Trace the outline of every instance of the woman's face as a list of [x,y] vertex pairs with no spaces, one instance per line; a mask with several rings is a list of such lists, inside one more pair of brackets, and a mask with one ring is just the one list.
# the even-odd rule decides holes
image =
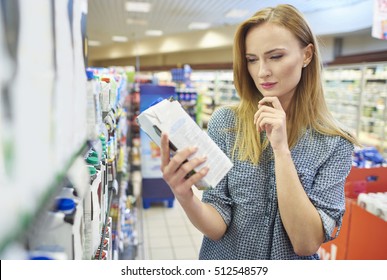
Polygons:
[[271,23],[265,23],[249,30],[247,34],[245,42],[246,46],[246,58],[249,72],[256,86],[263,96],[275,96],[279,98],[285,111],[294,93],[295,89],[301,78],[302,68],[304,64],[310,62],[309,58],[312,47],[310,45],[305,48],[301,48],[300,44],[293,34],[285,28]]

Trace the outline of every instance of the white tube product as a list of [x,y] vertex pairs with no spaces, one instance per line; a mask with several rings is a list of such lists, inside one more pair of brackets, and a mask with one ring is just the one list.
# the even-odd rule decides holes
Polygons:
[[67,173],[67,175],[77,192],[79,198],[83,200],[86,195],[86,194],[90,187],[89,180],[90,182],[90,176],[88,168],[83,157],[82,156],[78,156],[74,161]]
[[106,234],[106,239],[107,237],[109,241],[109,245],[108,250],[109,259],[114,259],[113,252],[113,247],[112,230],[112,217],[109,216],[107,221]]
[[376,206],[375,209],[376,215],[382,219],[387,222],[387,202],[385,201],[379,201]]
[[383,193],[378,193],[378,200],[376,201],[375,210],[375,215],[379,217],[385,221],[387,221],[387,192]]
[[86,34],[85,35],[86,29],[87,1],[85,0],[78,0],[73,2],[73,21],[72,27],[74,51],[74,68],[73,72],[75,85],[74,90],[74,102],[71,107],[73,115],[76,121],[73,124],[73,140],[71,144],[77,149],[79,147],[86,141],[87,137],[87,92],[86,87],[87,79],[84,60],[85,60],[84,54]]
[[101,108],[102,112],[109,112],[110,108],[111,110],[110,101],[110,83],[104,82],[106,81],[101,81],[100,84],[101,91],[100,100]]
[[98,248],[100,244],[101,238],[101,226],[100,228],[101,221],[100,217],[101,215],[101,211],[98,198],[98,189],[101,182],[101,173],[102,172],[98,171],[94,179],[91,183],[90,188],[86,193],[84,200],[84,209],[85,231],[84,256],[84,259],[91,259],[94,255]]
[[[3,14],[10,11],[2,11],[0,6],[0,61],[1,65],[0,70],[0,194],[0,203],[3,209],[7,209],[7,211],[0,211],[0,223],[5,226],[0,226],[0,240],[4,240],[5,236],[17,226],[17,220],[15,217],[23,207],[23,203],[21,203],[19,198],[23,195],[21,188],[17,188],[15,182],[17,176],[17,172],[14,159],[15,145],[14,120],[13,116],[16,112],[13,112],[14,107],[9,102],[13,102],[9,88],[12,84],[12,76],[15,69],[15,61],[12,61],[11,57],[5,36],[6,34],[6,28],[16,30],[18,26],[11,27],[3,25]],[[18,18],[11,14],[11,16],[16,20]],[[13,216],[8,214],[13,212]]]
[[94,89],[94,85],[93,80],[89,80],[86,87],[87,91],[87,137],[88,139],[92,139],[94,140],[98,138],[99,132],[99,126],[96,124],[98,123],[97,118],[97,111],[95,99]]
[[105,187],[106,187],[107,183],[105,181],[106,165],[101,162],[103,161],[100,161],[100,168],[101,176],[100,191],[99,189],[100,194],[100,198],[101,216],[101,222],[102,226],[104,225],[106,216],[106,212],[108,211],[107,199],[108,194]]
[[52,131],[53,125],[52,99],[54,88],[54,53],[52,1],[48,0],[19,0],[19,14],[20,22],[17,55],[17,70],[11,95],[14,114],[15,142],[16,147],[15,160],[18,174],[24,174],[17,177],[17,183],[23,194],[19,199],[24,205],[26,212],[34,211],[43,194],[54,180],[53,153]]
[[81,226],[82,209],[77,207],[76,202],[70,198],[59,198],[55,201],[57,202],[57,207],[56,211],[48,211],[46,214],[36,226],[29,236],[28,243],[29,247],[34,251],[44,250],[44,248],[53,247],[62,248],[67,255],[67,259],[82,258],[82,252],[77,252],[77,256],[75,256],[73,240],[76,240],[77,244],[81,243],[80,239],[79,230],[80,224]]
[[374,193],[360,193],[357,199],[357,203],[358,205],[366,210],[371,213],[374,213],[374,205],[376,194]]
[[369,212],[385,220],[387,219],[387,197],[386,193],[360,193],[358,197],[357,204]]
[[55,131],[54,135],[55,151],[55,164],[61,169],[63,163],[68,161],[75,151],[72,142],[74,124],[77,120],[73,114],[72,109],[75,103],[74,92],[75,85],[74,78],[74,50],[72,42],[72,31],[70,28],[72,24],[69,14],[68,7],[68,0],[55,0],[55,43],[56,49],[55,53],[56,65],[56,75],[54,96],[53,101],[54,115]]
[[72,247],[68,253],[73,258],[71,259],[79,260],[83,259],[83,246],[85,238],[84,234],[85,230],[84,225],[84,221],[83,200],[79,197],[75,188],[70,186],[62,188],[62,189],[59,195],[60,197],[72,199],[76,204],[76,212],[74,213],[72,229]]

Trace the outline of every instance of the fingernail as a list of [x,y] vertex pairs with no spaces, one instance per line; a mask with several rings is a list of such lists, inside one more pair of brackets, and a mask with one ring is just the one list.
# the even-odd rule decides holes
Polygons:
[[209,167],[207,166],[203,168],[200,170],[200,172],[201,174],[206,175],[208,173],[209,169]]
[[198,147],[196,146],[191,146],[190,148],[190,152],[196,152],[198,149]]

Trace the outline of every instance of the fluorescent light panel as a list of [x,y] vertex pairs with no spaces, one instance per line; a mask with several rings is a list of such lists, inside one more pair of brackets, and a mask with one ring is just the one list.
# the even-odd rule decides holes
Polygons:
[[125,7],[128,12],[139,12],[146,13],[150,12],[151,6],[151,4],[146,2],[141,2],[129,1],[125,3]]
[[142,19],[137,19],[129,18],[126,20],[127,24],[139,25],[143,26],[148,25],[148,22],[146,20]]
[[112,39],[113,41],[118,42],[127,42],[128,40],[128,38],[124,36],[113,36]]
[[247,10],[237,9],[233,9],[231,10],[227,13],[226,13],[225,17],[230,18],[241,18],[247,15],[249,11]]
[[193,22],[189,24],[188,28],[191,29],[198,29],[202,30],[207,29],[209,28],[211,24],[207,22]]
[[148,30],[144,33],[148,36],[162,36],[163,34],[164,33],[160,30]]
[[100,46],[101,44],[101,42],[100,41],[92,40],[88,40],[88,46]]

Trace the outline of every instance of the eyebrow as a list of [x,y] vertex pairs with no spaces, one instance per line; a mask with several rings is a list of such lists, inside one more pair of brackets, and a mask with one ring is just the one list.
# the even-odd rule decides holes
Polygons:
[[[271,50],[265,52],[264,55],[266,55],[280,50],[284,51],[282,50],[286,50],[286,48],[275,48]],[[257,56],[254,54],[247,53],[244,55],[249,56]]]

